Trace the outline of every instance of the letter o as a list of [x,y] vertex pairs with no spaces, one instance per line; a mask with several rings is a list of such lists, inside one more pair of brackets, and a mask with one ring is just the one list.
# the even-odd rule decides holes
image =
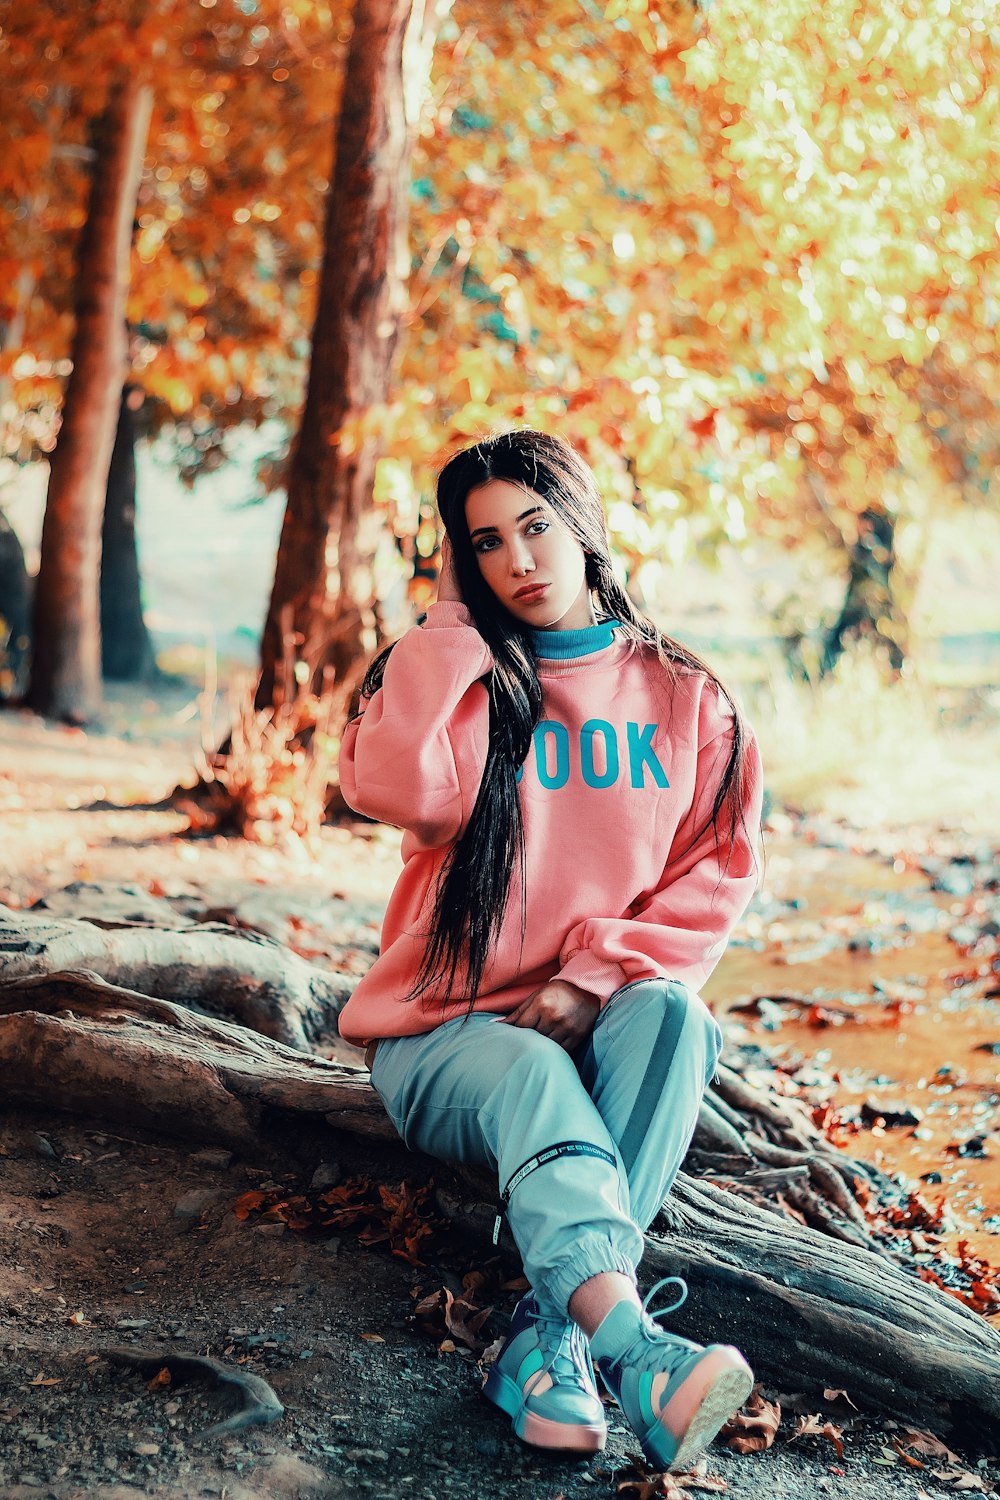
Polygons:
[[[540,784],[547,789],[559,789],[566,785],[569,778],[570,763],[569,750],[569,737],[565,726],[557,721],[540,720],[533,733],[537,773]],[[555,746],[555,767],[553,773],[548,771],[546,740],[550,736]]]
[[[600,789],[610,786],[617,780],[619,772],[619,760],[617,734],[613,725],[601,719],[590,719],[582,727],[580,733],[581,767],[584,783],[591,788]],[[603,773],[597,773],[594,756],[594,737],[598,734],[603,735],[605,750],[605,769]]]

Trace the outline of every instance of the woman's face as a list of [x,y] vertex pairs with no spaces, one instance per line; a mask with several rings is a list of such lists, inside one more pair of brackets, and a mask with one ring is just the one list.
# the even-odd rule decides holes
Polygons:
[[540,495],[520,485],[496,478],[470,491],[465,502],[465,514],[471,542],[483,579],[500,603],[519,621],[537,630],[580,629],[595,623],[590,594],[585,575],[586,559],[581,544]]

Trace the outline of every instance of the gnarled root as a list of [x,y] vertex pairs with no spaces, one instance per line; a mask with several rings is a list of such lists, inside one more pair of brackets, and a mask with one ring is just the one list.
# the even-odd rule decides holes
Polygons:
[[172,1350],[133,1350],[126,1348],[110,1348],[103,1353],[111,1363],[133,1367],[145,1376],[152,1377],[165,1367],[173,1380],[208,1379],[212,1384],[235,1389],[241,1400],[241,1407],[230,1416],[210,1426],[197,1435],[196,1440],[218,1438],[251,1426],[270,1423],[284,1416],[284,1408],[270,1385],[257,1375],[232,1368],[211,1357],[179,1354]]

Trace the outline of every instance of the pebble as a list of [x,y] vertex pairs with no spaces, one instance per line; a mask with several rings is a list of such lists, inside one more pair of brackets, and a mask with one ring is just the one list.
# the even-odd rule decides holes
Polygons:
[[140,1456],[152,1456],[160,1453],[160,1444],[153,1442],[146,1441],[135,1443],[132,1448],[133,1453]]
[[58,1154],[49,1138],[38,1132],[33,1132],[29,1137],[33,1149],[38,1156],[47,1159],[58,1159]]
[[234,1153],[230,1150],[219,1148],[204,1148],[194,1153],[190,1159],[190,1165],[214,1169],[226,1170],[231,1164]]
[[310,1185],[314,1189],[324,1189],[337,1185],[342,1177],[342,1170],[339,1164],[334,1162],[325,1162],[319,1164],[313,1174]]
[[206,1211],[221,1201],[225,1194],[216,1189],[196,1189],[184,1194],[174,1205],[173,1213],[174,1217],[185,1218],[194,1218],[199,1217]]
[[274,1222],[272,1223],[261,1223],[254,1226],[254,1232],[259,1235],[266,1237],[277,1237],[283,1235],[287,1229],[287,1225],[282,1222]]

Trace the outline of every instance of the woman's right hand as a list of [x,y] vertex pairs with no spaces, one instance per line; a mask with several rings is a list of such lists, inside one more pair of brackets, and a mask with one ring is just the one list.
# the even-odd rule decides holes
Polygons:
[[437,595],[437,602],[464,602],[455,571],[452,547],[448,537],[445,533],[442,538],[440,552],[440,566]]

